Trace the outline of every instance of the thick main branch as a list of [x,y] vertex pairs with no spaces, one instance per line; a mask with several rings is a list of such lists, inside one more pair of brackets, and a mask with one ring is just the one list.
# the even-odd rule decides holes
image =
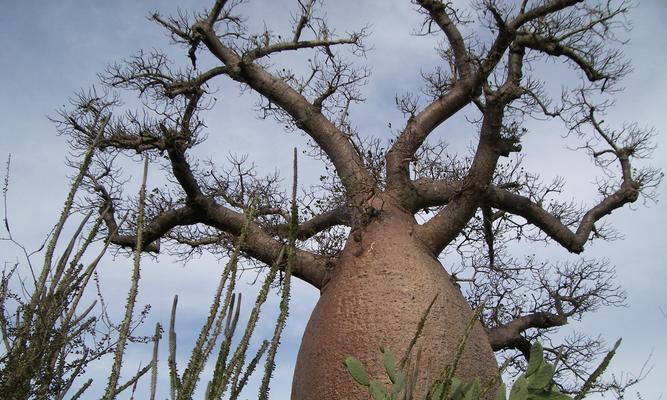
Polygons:
[[367,193],[373,189],[374,184],[361,159],[348,139],[336,126],[323,115],[318,107],[312,104],[284,81],[273,75],[257,64],[246,61],[231,49],[223,44],[217,36],[212,28],[204,23],[196,23],[193,27],[194,31],[201,36],[203,42],[215,57],[225,64],[229,71],[228,75],[233,79],[246,84],[273,103],[277,105],[293,118],[295,124],[313,139],[332,162],[350,198],[360,202],[367,197]]
[[[319,233],[336,226],[351,226],[351,217],[349,207],[345,206],[341,206],[329,211],[318,214],[298,225],[296,234],[297,240],[306,240],[314,236]],[[267,227],[267,230],[273,234],[287,239],[289,227],[286,223],[280,225]]]
[[480,139],[470,169],[461,183],[461,190],[454,195],[447,205],[432,218],[417,229],[417,233],[426,245],[430,247],[434,254],[439,254],[461,231],[473,216],[480,203],[480,195],[491,182],[497,163],[502,151],[501,146],[502,142],[499,136],[502,125],[504,103],[498,101],[492,101],[487,104],[480,132]]
[[593,230],[595,222],[626,204],[636,201],[639,193],[637,185],[631,181],[624,181],[617,191],[606,197],[584,214],[576,231],[572,231],[556,217],[528,198],[494,186],[490,186],[485,193],[485,199],[491,206],[525,218],[528,222],[537,227],[569,251],[575,253],[581,253]]
[[567,318],[560,315],[542,312],[537,312],[532,314],[521,316],[507,323],[493,328],[487,329],[487,332],[491,346],[494,351],[499,351],[512,348],[524,352],[525,348],[525,340],[520,334],[529,329],[534,328],[545,329],[560,326],[567,324]]
[[446,5],[440,1],[436,0],[418,0],[417,3],[427,11],[430,17],[441,29],[445,34],[453,51],[456,68],[455,74],[465,78],[470,75],[471,71],[470,61],[464,40],[459,30],[453,20],[448,14]]

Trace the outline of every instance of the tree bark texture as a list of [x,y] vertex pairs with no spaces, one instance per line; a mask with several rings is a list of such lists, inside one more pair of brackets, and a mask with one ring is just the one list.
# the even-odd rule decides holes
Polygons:
[[[368,399],[367,389],[353,381],[343,364],[345,358],[352,355],[360,359],[372,379],[386,380],[379,345],[393,351],[398,361],[402,357],[415,333],[419,322],[434,296],[438,296],[429,314],[423,331],[413,350],[413,357],[421,350],[421,370],[418,379],[418,390],[424,390],[426,382],[434,380],[433,371],[441,371],[454,357],[457,345],[472,314],[472,310],[443,267],[414,234],[415,221],[411,215],[396,212],[386,212],[359,232],[351,234],[343,252],[341,261],[330,281],[324,289],[307,325],[299,353],[292,386],[292,399],[304,400],[317,399]],[[476,322],[458,366],[456,376],[465,381],[471,381],[477,376],[484,382],[496,375],[497,365],[487,337],[481,325]]]

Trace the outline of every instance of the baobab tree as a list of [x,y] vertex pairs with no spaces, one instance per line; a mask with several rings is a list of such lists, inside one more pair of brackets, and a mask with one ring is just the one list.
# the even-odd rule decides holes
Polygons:
[[[316,0],[297,0],[291,32],[278,33],[266,27],[256,33],[248,28],[242,0],[218,0],[204,13],[182,13],[168,18],[156,13],[151,19],[168,31],[173,41],[184,48],[189,61],[178,67],[161,51],[142,52],[110,67],[100,76],[106,91],[78,95],[71,110],[64,110],[58,122],[75,149],[97,146],[95,168],[88,174],[89,206],[99,208],[112,244],[131,249],[137,241],[131,223],[120,224],[121,216],[136,209],[136,201],[123,195],[123,181],[114,165],[119,154],[142,154],[169,172],[172,186],[154,188],[147,201],[142,250],[157,252],[164,248],[186,256],[192,251],[229,249],[244,226],[244,211],[253,200],[258,205],[241,248],[248,260],[261,264],[273,263],[287,240],[288,198],[277,177],[258,177],[243,159],[231,159],[225,168],[194,160],[191,149],[218,132],[208,132],[202,116],[215,110],[216,85],[227,79],[239,83],[243,91],[257,94],[256,108],[261,118],[273,118],[285,130],[302,132],[306,139],[304,152],[325,165],[320,184],[303,192],[293,275],[322,291],[305,331],[294,374],[292,399],[365,399],[364,391],[353,383],[340,362],[354,354],[379,378],[378,346],[385,345],[398,355],[405,351],[424,312],[435,298],[416,348],[420,349],[420,383],[435,376],[451,359],[475,306],[483,310],[469,337],[456,374],[465,382],[479,376],[485,383],[497,373],[496,351],[519,364],[535,338],[548,342],[549,333],[601,305],[623,303],[623,292],[613,281],[614,270],[604,261],[583,258],[573,263],[547,263],[511,255],[513,241],[547,241],[579,255],[592,238],[613,239],[617,234],[601,221],[613,211],[636,201],[641,195],[651,198],[662,172],[633,162],[651,156],[653,131],[631,123],[613,128],[603,118],[629,68],[619,49],[623,41],[615,35],[626,28],[630,1],[538,0],[477,0],[462,9],[447,1],[414,0],[414,9],[424,17],[415,35],[438,37],[437,66],[429,71],[401,71],[422,76],[425,85],[395,99],[405,123],[386,141],[358,131],[350,117],[354,105],[363,100],[363,86],[371,76],[361,62],[367,49],[368,28],[338,36],[321,15]],[[521,141],[528,133],[524,123],[532,118],[555,121],[603,173],[596,187],[600,197],[586,208],[562,196],[563,179],[546,182],[522,167]],[[547,350],[560,354],[559,372],[568,379],[557,382],[565,390],[574,390],[588,359],[599,347],[599,341],[578,337]],[[551,59],[562,60],[580,80],[556,95],[547,88],[539,66]],[[466,139],[473,143],[471,154],[454,154],[434,136],[453,136],[443,125],[460,114],[470,121]],[[130,112],[119,103],[118,91],[137,92],[142,109]],[[448,270],[442,265],[443,254],[456,260]]]

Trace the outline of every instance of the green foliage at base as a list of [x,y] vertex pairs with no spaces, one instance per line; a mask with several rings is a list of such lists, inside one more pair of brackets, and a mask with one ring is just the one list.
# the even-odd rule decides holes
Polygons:
[[[465,383],[454,377],[436,380],[429,387],[421,396],[413,395],[416,384],[416,380],[397,368],[393,353],[386,349],[381,347],[385,372],[390,381],[389,385],[377,380],[370,380],[362,364],[357,358],[350,356],[345,359],[344,364],[351,377],[360,385],[367,387],[372,400],[480,400],[497,382],[492,382],[483,389],[478,379]],[[556,367],[544,359],[542,345],[537,341],[531,348],[529,362],[526,371],[515,380],[508,397],[505,384],[500,381],[496,393],[495,400],[572,400],[572,397],[558,391],[555,387],[553,379]],[[620,340],[609,353],[603,362],[591,376],[587,382],[593,382],[606,367],[610,359],[619,345]],[[587,384],[577,396],[577,400],[583,398],[587,390]],[[497,376],[502,373],[502,366]]]

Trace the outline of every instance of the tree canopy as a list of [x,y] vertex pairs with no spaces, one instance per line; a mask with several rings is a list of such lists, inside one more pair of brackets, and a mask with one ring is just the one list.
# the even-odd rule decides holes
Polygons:
[[[143,154],[165,171],[172,184],[154,188],[149,197],[143,245],[148,251],[169,251],[185,258],[197,251],[227,252],[244,224],[243,212],[253,198],[260,203],[243,249],[250,262],[271,264],[287,240],[288,196],[278,176],[258,176],[244,156],[219,164],[191,155],[213,133],[206,130],[205,115],[219,108],[219,81],[226,79],[239,83],[240,90],[256,94],[258,117],[275,119],[284,129],[304,134],[304,153],[325,166],[319,184],[304,188],[294,275],[320,289],[330,280],[347,239],[377,218],[388,203],[417,217],[416,234],[432,254],[440,257],[471,305],[485,304],[482,319],[494,350],[528,350],[531,341],[601,306],[623,304],[624,292],[613,280],[614,271],[607,261],[583,258],[571,263],[548,263],[537,258],[515,256],[516,242],[549,242],[579,255],[591,239],[613,240],[621,235],[603,222],[609,213],[642,198],[652,200],[663,173],[642,161],[652,155],[654,130],[632,122],[614,127],[605,121],[630,66],[620,51],[631,3],[564,1],[514,2],[477,1],[467,10],[436,1],[415,1],[415,11],[423,15],[424,23],[414,28],[417,36],[435,37],[440,43],[434,68],[398,73],[421,75],[424,85],[406,94],[397,94],[393,102],[405,118],[401,126],[388,127],[388,135],[377,136],[358,130],[353,118],[355,104],[365,100],[363,85],[373,76],[363,62],[371,27],[337,35],[317,2],[296,2],[292,30],[278,31],[269,26],[256,32],[247,27],[242,1],[217,1],[205,12],[152,17],[188,55],[186,62],[173,62],[160,50],[141,52],[111,66],[101,75],[102,87],[79,95],[56,121],[76,151],[96,144],[96,167],[86,179],[92,196],[81,207],[99,209],[114,245],[131,248],[136,242],[133,223],[120,224],[121,217],[136,210],[136,199],[123,193],[123,178],[116,166],[120,155]],[[534,120],[546,120],[545,129],[560,129],[574,149],[587,155],[602,177],[592,186],[598,194],[596,201],[580,200],[563,191],[567,178],[541,179],[539,172],[525,169],[521,141],[535,133]],[[576,377],[599,347],[599,340],[581,336],[568,341],[562,371]],[[562,60],[578,79],[555,92],[548,76],[540,74],[552,60]],[[123,105],[119,91],[136,92],[142,104],[137,109]],[[471,151],[453,151],[447,143],[456,134],[474,146]],[[462,113],[470,122],[461,134],[446,123]]]

